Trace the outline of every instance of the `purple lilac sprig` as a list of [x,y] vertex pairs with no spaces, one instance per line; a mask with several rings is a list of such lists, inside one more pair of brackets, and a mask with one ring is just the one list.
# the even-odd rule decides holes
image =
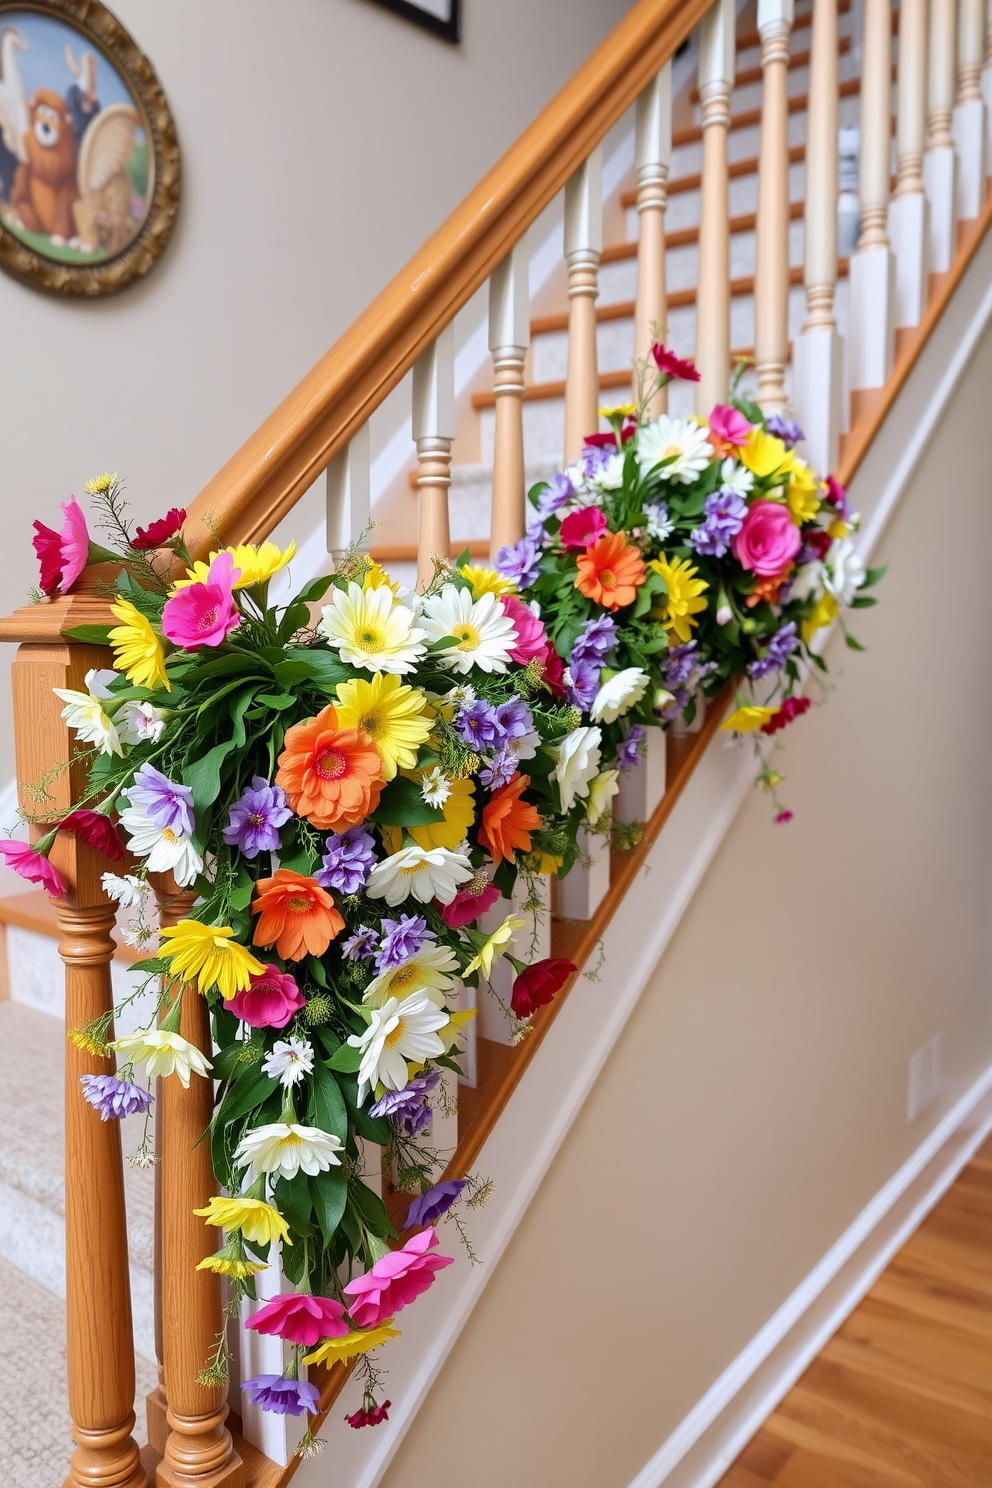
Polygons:
[[433,1070],[412,1080],[401,1091],[388,1091],[368,1110],[371,1116],[377,1118],[383,1116],[388,1118],[399,1136],[410,1140],[417,1136],[429,1122],[431,1113],[427,1098],[440,1079],[439,1071]]
[[732,540],[741,530],[748,510],[746,502],[740,494],[728,488],[714,493],[706,498],[704,509],[704,520],[694,531],[691,541],[696,551],[704,556],[723,557],[728,551]]
[[767,432],[780,439],[788,448],[792,448],[805,437],[802,429],[796,421],[785,417],[777,413],[773,413],[766,421]]
[[422,948],[425,943],[436,940],[436,934],[428,928],[426,919],[418,915],[409,916],[404,911],[397,920],[383,918],[382,928],[385,933],[376,956],[376,969],[379,973],[403,965]]
[[335,834],[326,838],[326,851],[322,860],[322,867],[315,875],[316,881],[326,889],[334,890],[346,896],[357,894],[365,884],[376,862],[375,842],[373,837],[361,824],[339,834]]
[[509,744],[504,743],[492,756],[488,764],[480,770],[479,780],[488,793],[492,793],[508,784],[516,771],[518,762],[517,756]]
[[137,1085],[113,1075],[84,1074],[80,1077],[84,1098],[101,1116],[102,1121],[123,1119],[136,1114],[145,1114],[150,1108],[154,1099],[150,1092]]
[[790,621],[776,632],[769,642],[765,656],[750,663],[747,668],[749,676],[756,680],[764,677],[772,672],[781,670],[785,665],[789,656],[799,643],[796,622]]
[[280,844],[279,828],[287,822],[293,814],[281,787],[269,784],[263,776],[254,776],[249,787],[244,790],[240,798],[230,809],[228,825],[224,829],[223,835],[226,845],[237,847],[247,859],[254,860],[261,851],[278,851]]

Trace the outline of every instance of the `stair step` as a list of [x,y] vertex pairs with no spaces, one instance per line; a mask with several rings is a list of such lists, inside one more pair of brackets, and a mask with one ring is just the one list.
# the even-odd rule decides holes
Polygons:
[[[636,239],[604,247],[601,257],[601,264],[637,258],[638,246]],[[673,249],[688,246],[698,241],[699,225],[665,234],[665,249]],[[729,220],[730,235],[756,230],[757,213],[746,213]],[[799,200],[789,203],[789,220],[800,220],[804,214],[804,201]],[[532,321],[532,334],[534,334],[534,324]]]
[[[701,173],[697,172],[670,179],[668,186],[669,197],[675,194],[701,189]],[[759,161],[757,155],[728,163],[728,177],[739,178],[758,173]],[[805,143],[800,143],[789,148],[788,157],[789,164],[799,163],[805,159]],[[636,206],[637,198],[636,190],[629,190],[621,193],[620,200],[621,207],[625,210]]]
[[[734,80],[734,89],[761,82],[764,70],[760,66],[738,70]],[[799,69],[809,65],[811,53],[807,49],[790,54],[789,69]],[[839,40],[838,52],[843,53],[850,51],[852,41],[851,36],[841,36]],[[699,88],[695,86],[690,93],[690,100],[694,105],[700,102]]]
[[[761,108],[753,108],[731,116],[729,126],[731,131],[760,125],[762,113]],[[672,140],[673,149],[700,142],[703,136],[702,126],[697,125],[673,133]],[[840,81],[838,92],[841,98],[856,96],[860,93],[860,76]],[[807,111],[808,103],[808,95],[804,93],[789,97],[787,104],[788,114],[799,114]],[[893,77],[896,70],[893,66]]]
[[[736,41],[736,50],[741,51],[761,46],[760,32],[756,29],[738,34]],[[812,9],[795,16],[792,29],[793,36],[800,30],[809,28],[812,20]],[[839,0],[837,8],[838,14],[847,14],[851,11],[852,0]]]

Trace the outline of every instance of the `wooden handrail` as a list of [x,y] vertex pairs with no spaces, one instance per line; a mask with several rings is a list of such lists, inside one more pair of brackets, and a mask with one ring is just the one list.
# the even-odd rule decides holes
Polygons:
[[442,225],[191,503],[186,533],[192,554],[203,557],[217,542],[259,541],[268,535],[509,252],[694,28],[709,7],[709,0],[639,0],[610,35]]

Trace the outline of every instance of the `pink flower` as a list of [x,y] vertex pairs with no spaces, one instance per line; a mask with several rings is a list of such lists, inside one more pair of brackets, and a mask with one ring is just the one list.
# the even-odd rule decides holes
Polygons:
[[65,831],[99,851],[112,862],[122,862],[126,856],[125,849],[116,827],[104,813],[85,808],[78,808],[68,815],[60,822],[60,830]]
[[296,1345],[312,1347],[322,1339],[345,1337],[350,1330],[348,1323],[344,1320],[345,1309],[336,1299],[305,1294],[285,1294],[277,1297],[265,1305],[245,1325],[263,1334],[274,1336]]
[[78,579],[89,559],[90,541],[84,514],[72,496],[69,501],[61,504],[64,517],[62,531],[58,533],[38,521],[34,522],[36,535],[32,541],[39,561],[41,571],[40,586],[45,594],[51,595],[58,589],[66,593]]
[[567,551],[584,550],[599,539],[606,532],[607,524],[605,516],[600,508],[592,506],[579,509],[566,516],[562,522],[559,535],[562,548]]
[[413,1301],[433,1284],[435,1272],[453,1263],[450,1257],[427,1255],[428,1251],[438,1243],[435,1229],[431,1227],[414,1236],[400,1249],[383,1256],[366,1275],[355,1278],[344,1287],[345,1294],[355,1298],[349,1309],[357,1329],[374,1328]]
[[794,812],[790,809],[785,809],[778,813],[774,819],[775,824],[785,824],[791,821],[794,816]]
[[346,1414],[344,1418],[352,1428],[357,1429],[367,1426],[375,1426],[388,1419],[388,1411],[392,1403],[389,1399],[378,1405],[368,1396],[363,1402],[362,1408],[354,1413]]
[[700,381],[701,374],[696,370],[693,363],[689,360],[679,358],[675,354],[659,343],[652,347],[652,356],[659,371],[668,378],[696,382]]
[[176,645],[188,651],[194,651],[205,645],[213,647],[220,645],[230,631],[240,625],[240,614],[232,598],[232,584],[241,571],[233,568],[233,555],[221,551],[213,560],[206,581],[193,583],[180,590],[165,603],[162,619],[162,629],[165,636]]
[[28,844],[14,839],[0,841],[0,854],[9,867],[25,880],[42,885],[53,898],[66,898],[67,887],[61,874],[49,861],[46,854],[37,851]]
[[760,498],[750,506],[743,524],[732,544],[733,553],[743,567],[762,577],[778,576],[788,570],[801,544],[800,531],[793,522],[789,510],[784,504]]
[[187,510],[173,507],[169,511],[165,517],[154,521],[146,528],[137,527],[136,535],[131,545],[133,549],[141,551],[155,549],[168,543],[180,530],[186,518]]
[[474,922],[500,898],[500,890],[482,874],[478,874],[466,887],[460,889],[450,904],[442,905],[434,903],[441,917],[449,928],[456,929]]
[[841,517],[846,516],[847,511],[846,490],[831,474],[826,477],[826,488],[825,501],[835,507]]
[[305,1006],[305,999],[293,977],[287,973],[280,972],[276,966],[269,964],[262,973],[252,976],[249,986],[224,1005],[238,1018],[256,1028],[284,1028],[298,1010]]
[[711,411],[708,422],[710,431],[722,445],[738,448],[746,445],[752,426],[740,412],[731,406],[717,404]]
[[507,595],[502,598],[501,602],[504,613],[513,623],[517,636],[516,646],[510,653],[511,659],[521,665],[525,665],[536,656],[543,656],[548,641],[543,623],[526,604],[515,596]]

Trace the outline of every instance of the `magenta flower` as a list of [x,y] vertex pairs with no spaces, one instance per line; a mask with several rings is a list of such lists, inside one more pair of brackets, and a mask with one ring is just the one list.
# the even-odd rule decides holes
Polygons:
[[345,1310],[341,1303],[332,1298],[302,1294],[285,1294],[277,1297],[265,1305],[245,1325],[263,1334],[275,1336],[298,1346],[312,1347],[323,1339],[343,1337],[351,1330],[344,1318]]
[[305,999],[293,977],[270,964],[262,973],[252,976],[249,987],[239,993],[225,1005],[235,1016],[252,1027],[261,1028],[284,1028],[294,1015],[305,1006]]
[[516,643],[510,654],[511,659],[524,667],[535,657],[543,657],[548,644],[548,640],[543,623],[524,602],[515,596],[502,596],[501,603],[505,615],[512,621],[517,637]]
[[365,1395],[363,1399],[363,1404],[361,1409],[353,1413],[345,1415],[344,1419],[352,1428],[357,1429],[367,1426],[375,1426],[388,1419],[388,1411],[392,1403],[389,1399],[378,1405],[371,1396]]
[[562,548],[566,551],[584,550],[594,543],[605,533],[607,526],[606,518],[601,509],[594,506],[577,509],[565,517],[561,525],[559,536]]
[[133,549],[140,551],[156,549],[168,543],[180,530],[186,518],[187,510],[173,507],[169,511],[165,517],[154,521],[146,528],[138,527],[131,545]]
[[478,873],[467,886],[461,887],[452,901],[446,905],[435,905],[441,917],[449,928],[457,929],[477,921],[500,897],[500,890],[482,873]]
[[122,862],[126,855],[124,846],[116,827],[103,812],[80,807],[64,818],[60,824],[60,830],[67,832],[103,854],[112,862]]
[[739,448],[746,445],[752,427],[748,420],[738,410],[731,406],[718,404],[713,407],[708,422],[710,431],[722,442]]
[[438,1243],[436,1231],[432,1227],[421,1232],[406,1243],[403,1247],[384,1256],[364,1275],[355,1278],[344,1287],[345,1294],[355,1298],[349,1310],[357,1328],[373,1328],[390,1318],[433,1285],[436,1272],[452,1263],[452,1258],[428,1255],[428,1251]]
[[90,541],[84,513],[72,496],[69,501],[61,504],[64,517],[62,529],[59,533],[39,522],[34,522],[36,534],[33,543],[41,568],[40,586],[45,594],[50,595],[59,590],[66,593],[78,579],[89,559]]
[[240,624],[240,614],[232,596],[233,581],[240,576],[240,570],[234,569],[232,554],[222,551],[213,559],[206,581],[193,583],[175,593],[165,604],[162,619],[163,634],[176,645],[187,651],[194,651],[205,645],[215,647],[221,644],[229,632]]
[[61,874],[49,861],[46,853],[36,850],[26,843],[15,839],[0,841],[0,855],[11,869],[27,881],[39,884],[54,898],[64,898],[67,893],[67,887]]
[[801,544],[801,535],[785,505],[768,499],[758,499],[751,505],[741,527],[732,541],[732,552],[743,567],[762,577],[772,577],[786,574]]
[[657,343],[652,348],[652,356],[660,373],[668,379],[672,379],[699,382],[701,375],[690,360],[680,358],[661,344]]

